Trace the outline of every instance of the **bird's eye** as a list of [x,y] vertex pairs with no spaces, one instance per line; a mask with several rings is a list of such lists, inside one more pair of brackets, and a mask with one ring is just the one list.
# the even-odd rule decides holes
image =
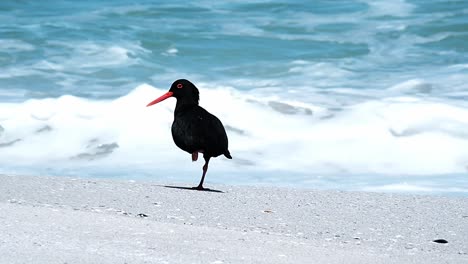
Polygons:
[[182,87],[183,89],[183,84],[179,83],[178,85],[177,83],[177,88],[181,89]]

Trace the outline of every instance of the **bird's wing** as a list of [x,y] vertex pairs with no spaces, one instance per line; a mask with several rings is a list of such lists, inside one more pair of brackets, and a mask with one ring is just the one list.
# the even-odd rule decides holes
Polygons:
[[198,134],[196,138],[201,138],[201,143],[207,151],[211,152],[215,155],[223,154],[227,150],[228,144],[228,140],[226,132],[223,125],[219,119],[215,116],[203,109],[206,114],[198,115],[198,123],[201,129],[196,130],[202,134]]
[[178,147],[190,153],[197,151],[203,151],[208,155],[213,157],[227,153],[228,141],[225,130],[220,120],[215,116],[211,114],[204,109],[198,106],[195,110],[188,115],[177,118],[172,125],[172,133],[174,141]]

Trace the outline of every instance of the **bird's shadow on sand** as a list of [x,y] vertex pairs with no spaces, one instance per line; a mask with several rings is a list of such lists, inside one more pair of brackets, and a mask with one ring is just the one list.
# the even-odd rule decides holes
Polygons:
[[196,191],[209,192],[224,193],[223,191],[219,190],[206,188],[202,189],[196,189],[195,187],[191,187],[175,186],[165,185],[161,185],[162,187],[175,189],[188,190]]

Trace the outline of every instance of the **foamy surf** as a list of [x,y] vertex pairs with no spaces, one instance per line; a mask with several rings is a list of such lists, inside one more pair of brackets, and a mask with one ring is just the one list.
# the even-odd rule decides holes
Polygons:
[[170,134],[174,99],[152,108],[143,107],[151,100],[165,92],[169,84],[180,78],[191,79],[201,90],[201,104],[223,121],[230,137],[230,148],[235,159],[229,162],[220,157],[214,161],[206,180],[220,183],[289,185],[360,190],[371,188],[381,191],[403,190],[424,192],[468,189],[464,176],[467,165],[467,120],[468,76],[466,40],[466,23],[467,3],[460,1],[448,5],[433,1],[374,1],[366,0],[326,1],[296,1],[286,4],[271,0],[258,2],[220,1],[214,3],[203,1],[190,2],[123,0],[116,3],[105,0],[97,2],[64,1],[37,5],[18,1],[5,2],[0,12],[0,172],[7,173],[162,179],[189,182],[201,174],[201,164],[189,162],[190,158],[174,146]]
[[[267,172],[281,172],[298,176],[294,183],[307,182],[303,175],[370,175],[393,176],[410,175],[423,177],[428,175],[466,173],[468,164],[468,108],[428,97],[408,96],[391,96],[377,100],[350,100],[346,106],[339,107],[326,104],[316,103],[285,99],[278,97],[261,97],[254,92],[242,93],[228,86],[208,89],[201,86],[201,105],[221,118],[228,132],[233,161],[226,162],[221,158],[216,159],[212,174],[223,173],[232,174],[235,170],[244,175],[261,176],[266,183],[271,182]],[[112,100],[93,100],[70,96],[42,99],[33,99],[20,103],[0,103],[0,163],[4,174],[16,170],[22,172],[25,166],[31,170],[49,174],[95,175],[104,172],[111,175],[114,170],[116,175],[132,177],[154,175],[155,179],[164,178],[166,173],[172,177],[178,173],[196,175],[201,164],[191,164],[189,155],[182,152],[173,144],[170,132],[175,100],[170,100],[152,108],[145,108],[146,103],[166,91],[143,83],[125,96]]]

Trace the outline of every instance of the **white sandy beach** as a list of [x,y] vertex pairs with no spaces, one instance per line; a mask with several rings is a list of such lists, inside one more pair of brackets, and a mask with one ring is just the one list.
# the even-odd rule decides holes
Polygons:
[[[345,192],[263,187],[223,186],[207,186],[224,192],[205,192],[165,187],[157,183],[93,179],[78,179],[59,177],[6,176],[0,175],[0,263],[468,263],[468,198],[453,198],[356,192]],[[434,243],[434,239],[445,239],[448,243]]]

